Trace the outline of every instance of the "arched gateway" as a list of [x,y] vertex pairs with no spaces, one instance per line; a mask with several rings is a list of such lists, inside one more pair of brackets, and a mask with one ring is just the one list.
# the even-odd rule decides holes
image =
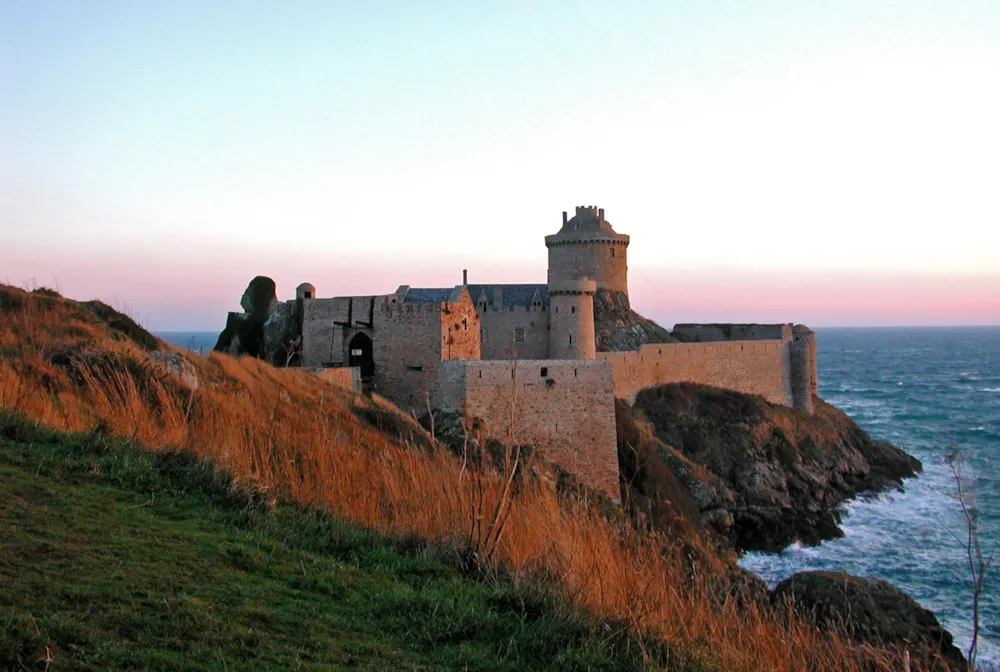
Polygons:
[[352,337],[349,343],[348,350],[348,365],[352,367],[359,367],[363,387],[366,391],[371,389],[371,386],[375,368],[373,356],[373,343],[371,338],[364,332],[359,332]]

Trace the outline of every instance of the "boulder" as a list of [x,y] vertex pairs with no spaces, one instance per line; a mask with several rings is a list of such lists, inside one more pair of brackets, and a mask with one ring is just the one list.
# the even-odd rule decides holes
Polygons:
[[214,349],[234,356],[247,355],[263,358],[275,365],[285,365],[297,362],[297,352],[301,345],[302,307],[300,300],[279,302],[276,297],[276,287],[273,280],[265,276],[257,276],[251,280],[241,298],[244,313],[229,312],[226,326],[220,335]]
[[241,300],[241,306],[246,314],[256,317],[262,323],[266,320],[271,308],[271,305],[277,301],[275,281],[265,276],[255,276],[250,282],[243,294]]
[[855,641],[875,645],[898,645],[911,651],[918,659],[931,660],[938,657],[955,670],[965,670],[966,662],[960,650],[954,646],[952,635],[941,626],[932,612],[921,607],[915,600],[886,581],[834,572],[804,572],[792,576],[779,584],[771,594],[771,603],[777,607],[791,604],[798,613],[820,629],[836,629]]
[[199,380],[195,367],[179,353],[171,351],[158,351],[147,353],[146,358],[182,385],[192,391],[198,390]]

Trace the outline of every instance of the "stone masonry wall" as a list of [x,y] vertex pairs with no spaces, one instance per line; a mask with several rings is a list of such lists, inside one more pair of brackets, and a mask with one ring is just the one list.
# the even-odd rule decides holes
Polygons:
[[674,334],[682,336],[696,342],[731,341],[740,340],[783,340],[788,341],[792,339],[791,324],[678,324],[674,326]]
[[[347,345],[350,338],[360,330],[372,336],[372,329],[358,326],[357,321],[367,322],[370,316],[372,301],[378,306],[381,297],[366,296],[319,299],[303,299],[303,350],[302,365],[310,367],[329,366],[339,366],[347,363]],[[352,327],[346,328],[335,323],[350,323]]]
[[546,243],[549,249],[548,258],[548,281],[550,286],[556,286],[584,278],[588,278],[597,282],[598,289],[627,293],[627,254],[628,236],[616,234],[594,233],[580,234],[558,234],[546,237]]
[[758,341],[657,344],[644,345],[638,352],[600,352],[597,357],[611,363],[615,396],[633,403],[636,395],[641,389],[667,383],[692,382],[762,396],[770,402],[793,407],[791,380],[789,343],[781,340],[762,340]]
[[406,411],[425,412],[428,401],[423,396],[428,393],[432,407],[438,405],[434,398],[438,380],[438,370],[443,359],[471,359],[479,357],[479,320],[466,292],[461,303],[392,303],[389,294],[376,309],[373,345],[373,357],[375,365],[375,390]]
[[[530,359],[543,359],[548,357],[550,320],[548,311],[538,307],[515,306],[513,310],[496,310],[491,304],[487,309],[479,312],[479,318],[482,329],[481,358],[485,360]],[[517,328],[523,329],[524,342],[515,341],[515,332]]]
[[588,486],[603,491],[616,500],[620,498],[612,370],[603,360],[522,360],[518,361],[454,361],[441,363],[437,407],[461,410],[484,421],[487,434],[504,441],[512,430],[514,444],[535,446],[544,458],[573,474]]

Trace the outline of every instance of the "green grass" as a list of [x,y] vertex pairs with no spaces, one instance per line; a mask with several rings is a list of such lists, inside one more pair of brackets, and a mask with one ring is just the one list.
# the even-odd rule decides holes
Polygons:
[[148,452],[98,435],[70,435],[48,431],[0,411],[0,669],[220,669],[457,669],[490,670],[547,669],[643,669],[643,660],[636,641],[611,624],[596,622],[561,604],[501,580],[477,581],[455,568],[445,552],[413,541],[388,539],[338,522],[325,515],[286,505],[267,506],[257,494],[235,492],[226,476],[181,454]]

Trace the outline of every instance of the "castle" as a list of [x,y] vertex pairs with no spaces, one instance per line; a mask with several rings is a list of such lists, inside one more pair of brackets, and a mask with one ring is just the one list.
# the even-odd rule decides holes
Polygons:
[[595,324],[595,297],[613,296],[617,305],[628,306],[627,263],[629,236],[615,232],[601,207],[577,207],[573,218],[563,211],[560,231],[544,238],[548,253],[548,276],[545,284],[469,284],[466,271],[461,285],[447,288],[419,288],[403,285],[391,294],[318,299],[315,287],[305,282],[296,289],[296,310],[301,316],[301,363],[352,386],[376,391],[406,410],[423,413],[429,408],[459,410],[482,420],[487,433],[523,444],[534,445],[552,461],[593,487],[619,495],[614,398],[633,402],[641,389],[669,382],[694,382],[760,396],[811,415],[817,387],[816,355],[814,333],[802,325],[676,325],[673,334],[626,351],[598,351]]

